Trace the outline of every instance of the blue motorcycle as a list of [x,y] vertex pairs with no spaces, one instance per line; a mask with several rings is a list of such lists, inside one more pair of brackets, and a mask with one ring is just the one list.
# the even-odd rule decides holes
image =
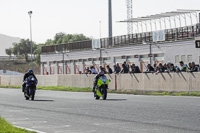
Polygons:
[[24,95],[26,100],[29,100],[30,97],[32,101],[33,100],[34,100],[35,95],[36,91],[36,86],[38,82],[36,79],[37,78],[33,78],[35,77],[31,75],[31,76],[28,77],[25,81],[26,85],[26,89],[24,91]]

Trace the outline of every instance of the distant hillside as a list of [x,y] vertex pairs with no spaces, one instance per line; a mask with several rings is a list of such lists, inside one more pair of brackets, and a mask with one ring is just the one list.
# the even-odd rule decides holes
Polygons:
[[[12,61],[6,60],[8,61],[0,61],[0,70],[6,70],[13,71],[21,73],[25,73],[26,72],[31,68],[31,63],[29,62],[30,63],[26,63],[26,62],[22,60],[18,60]],[[33,64],[33,70],[35,74],[40,74],[40,66],[34,63]]]
[[21,39],[20,38],[7,36],[7,35],[0,34],[0,56],[5,56],[6,55],[5,50],[6,49],[12,47],[12,43],[16,42],[17,44]]

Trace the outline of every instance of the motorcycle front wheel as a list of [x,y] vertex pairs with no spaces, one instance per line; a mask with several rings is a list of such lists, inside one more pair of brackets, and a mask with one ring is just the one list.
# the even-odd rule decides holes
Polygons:
[[27,93],[27,90],[24,90],[24,94],[25,100],[29,100],[29,97]]
[[106,100],[107,96],[107,88],[104,88],[102,94],[103,101],[104,100]]

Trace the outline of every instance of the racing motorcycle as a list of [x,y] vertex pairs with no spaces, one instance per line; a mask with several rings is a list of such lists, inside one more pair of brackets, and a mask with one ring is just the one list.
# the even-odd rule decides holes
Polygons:
[[24,95],[26,100],[29,100],[30,97],[32,101],[33,100],[34,100],[35,95],[36,91],[37,80],[33,77],[35,76],[32,76],[32,75],[28,77],[25,81],[26,85],[26,89],[24,91]]
[[100,97],[102,97],[104,101],[105,99],[106,101],[107,95],[107,93],[108,85],[111,80],[107,79],[108,78],[104,75],[105,76],[102,76],[98,79],[97,84],[96,88],[95,86],[94,96],[96,100],[100,99]]

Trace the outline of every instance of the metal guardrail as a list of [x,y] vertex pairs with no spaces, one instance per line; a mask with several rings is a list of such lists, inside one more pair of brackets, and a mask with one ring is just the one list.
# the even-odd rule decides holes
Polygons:
[[[147,32],[143,33],[133,34],[120,36],[109,38],[107,38],[101,39],[101,44],[102,48],[117,47],[115,46],[132,45],[143,44],[144,41],[148,43],[153,43],[153,33],[151,32]],[[197,24],[192,26],[182,27],[178,28],[170,29],[165,30],[165,40],[166,42],[171,41],[173,42],[174,41],[182,40],[193,39],[199,34],[200,34],[199,24]]]
[[[101,43],[101,47],[104,48],[118,47],[120,46],[135,45],[142,44],[144,41],[148,43],[153,43],[153,33],[151,32],[146,32],[142,33],[132,34],[119,36],[108,38],[104,38],[100,39]],[[196,25],[189,26],[171,29],[166,29],[165,32],[165,41],[168,42],[170,41],[173,42],[181,40],[193,39],[196,37],[194,36],[200,35],[200,24],[196,24]],[[60,52],[65,51],[70,51],[88,49],[92,49],[92,40],[90,40],[88,41],[76,42],[72,43],[55,45],[45,46],[42,47],[42,53],[55,53],[56,51]]]

